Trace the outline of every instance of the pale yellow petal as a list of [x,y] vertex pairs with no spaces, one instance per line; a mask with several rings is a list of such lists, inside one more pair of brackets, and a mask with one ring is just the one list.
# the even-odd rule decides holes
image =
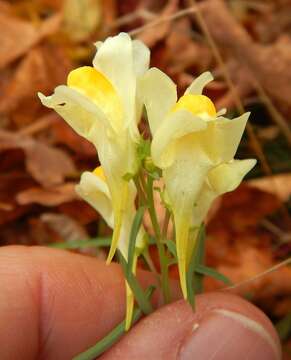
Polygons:
[[209,72],[204,72],[194,80],[190,86],[186,89],[185,94],[191,94],[198,95],[202,94],[204,88],[207,84],[213,80],[213,77],[211,73]]
[[133,65],[136,76],[140,76],[144,74],[147,70],[149,68],[150,58],[150,51],[148,47],[142,42],[138,40],[134,40],[132,41],[133,53]]
[[212,165],[203,151],[198,147],[193,146],[193,142],[191,136],[187,136],[177,146],[177,155],[175,160],[171,166],[163,171],[168,198],[174,217],[178,263],[181,285],[184,297],[187,297],[186,285],[187,261],[188,241],[190,228],[192,220],[192,212],[204,182],[206,176]]
[[256,163],[256,159],[248,159],[244,160],[235,160],[228,163],[221,164],[210,171],[208,175],[208,180],[210,185],[217,195],[217,196],[222,194],[228,192],[232,191],[237,188],[246,174],[254,167]]
[[114,223],[112,207],[111,198],[107,184],[101,179],[97,176],[92,173],[87,171],[81,175],[80,183],[76,187],[76,192],[87,202],[98,212],[99,212],[107,224],[112,228],[113,228]]
[[147,71],[143,78],[140,81],[138,85],[139,89],[139,93],[142,101],[145,105],[148,119],[151,131],[153,135],[154,135],[158,128],[162,123],[165,119],[166,116],[174,105],[177,99],[176,84],[164,73],[156,68],[152,68]]
[[87,97],[101,109],[109,120],[113,128],[118,132],[122,126],[122,123],[124,115],[124,110],[119,96],[110,82],[103,74],[92,67],[88,66],[83,66],[71,71],[68,76],[67,83],[68,87],[74,89]]
[[38,95],[43,105],[53,109],[80,135],[91,141],[92,139],[92,133],[96,128],[105,127],[109,133],[112,130],[104,112],[96,105],[85,96],[79,93],[75,90],[71,89],[66,86],[58,86],[53,95],[47,97],[40,93]]
[[153,139],[151,147],[151,151],[154,163],[161,168],[165,168],[171,166],[177,154],[177,140],[183,141],[183,137],[190,134],[194,133],[199,132],[199,133],[207,127],[207,123],[202,119],[185,110],[179,110],[169,114],[169,115],[158,129]]
[[[135,140],[138,138],[138,134],[136,120],[136,79],[137,75],[136,73],[138,66],[134,59],[133,42],[127,33],[120,33],[119,35],[107,38],[98,48],[98,50],[93,61],[94,67],[104,75],[112,84],[119,96],[122,102],[125,114],[124,121],[124,126],[129,128],[131,135]],[[139,47],[138,56],[141,56],[141,48]],[[135,44],[136,50],[137,52],[137,48]]]
[[224,118],[220,117],[213,121],[208,121],[206,130],[202,132],[197,134],[197,139],[203,147],[205,151],[211,159],[214,165],[217,165],[222,162],[227,162],[233,159],[238,147],[248,119],[250,113],[246,113],[241,116],[237,118],[231,120]]

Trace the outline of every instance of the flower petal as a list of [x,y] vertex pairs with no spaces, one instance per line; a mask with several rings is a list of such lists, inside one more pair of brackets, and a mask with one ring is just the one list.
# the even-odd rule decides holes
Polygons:
[[209,171],[206,181],[205,181],[198,198],[196,205],[193,210],[193,226],[199,226],[205,218],[210,208],[213,201],[219,196],[225,193],[235,190],[239,185],[246,174],[254,167],[256,163],[256,159],[248,159],[244,160],[234,160],[228,163],[221,164]]
[[98,212],[99,212],[109,227],[113,228],[114,223],[112,207],[111,198],[107,184],[101,179],[93,173],[86,171],[81,176],[80,183],[76,187],[76,192],[88,203]]
[[170,114],[161,125],[156,132],[152,142],[151,151],[154,163],[161,168],[165,168],[171,166],[175,158],[176,154],[175,147],[176,149],[177,140],[187,135],[204,130],[207,126],[207,122],[202,119],[185,110],[178,110]]
[[194,80],[190,86],[186,89],[185,94],[191,94],[198,95],[202,94],[204,87],[210,82],[214,79],[212,74],[208,71],[203,73]]
[[74,70],[69,73],[67,81],[68,87],[72,88],[88,97],[92,101],[101,109],[117,132],[121,129],[124,114],[123,113],[123,107],[120,99],[112,84],[98,71],[94,68],[89,66],[84,66]]
[[133,42],[132,40],[133,54],[133,61],[134,71],[136,75],[137,76],[141,76],[146,72],[149,67],[150,61],[150,51],[148,47],[142,42],[138,40],[134,40]]
[[143,71],[143,67],[146,67],[148,63],[148,52],[138,43],[134,44],[128,34],[124,33],[120,33],[119,35],[112,37],[106,39],[104,43],[98,45],[98,50],[93,61],[94,67],[104,75],[111,82],[119,96],[123,104],[126,122],[125,121],[124,127],[129,127],[131,135],[134,139],[138,139],[138,132],[136,122],[136,78],[139,73]]
[[231,120],[224,118],[220,117],[213,121],[207,121],[207,129],[203,132],[197,134],[197,139],[203,147],[205,151],[212,160],[213,164],[217,165],[222,162],[227,162],[233,159],[236,152],[243,133],[250,113],[245,113],[239,117]]
[[181,285],[184,297],[187,298],[186,276],[187,268],[187,256],[189,232],[191,224],[192,214],[194,205],[203,185],[206,176],[212,165],[210,161],[202,150],[193,142],[190,135],[177,144],[177,156],[171,166],[163,171],[168,198],[173,212],[175,226],[178,263]]
[[94,128],[102,125],[107,128],[108,132],[112,130],[111,126],[102,110],[85,96],[77,92],[77,91],[66,86],[58,86],[53,95],[47,97],[40,93],[38,95],[43,105],[53,109],[80,135],[91,141],[92,139],[91,134]]
[[256,159],[247,159],[245,160],[235,160],[228,163],[221,164],[210,171],[208,175],[208,180],[211,187],[216,194],[218,196],[224,193],[232,191],[237,188],[246,174],[254,167],[256,163]]
[[165,74],[157,68],[150,68],[146,73],[140,81],[138,85],[139,89],[140,96],[146,108],[149,123],[152,134],[154,135],[158,128],[161,124],[176,102],[177,98],[176,86],[174,82]]

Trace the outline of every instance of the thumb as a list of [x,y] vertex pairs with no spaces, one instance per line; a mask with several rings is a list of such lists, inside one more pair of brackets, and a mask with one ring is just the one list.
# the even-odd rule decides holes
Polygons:
[[170,359],[229,360],[255,360],[259,359],[270,360],[281,359],[280,343],[277,334],[268,318],[255,306],[239,297],[224,293],[210,293],[197,296],[197,309],[194,313],[188,304],[182,300],[163,307],[141,321],[112,348],[101,358],[105,360],[132,359]]

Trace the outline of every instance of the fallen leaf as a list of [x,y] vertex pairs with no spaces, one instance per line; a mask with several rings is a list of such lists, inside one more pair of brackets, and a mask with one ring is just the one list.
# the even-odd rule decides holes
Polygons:
[[55,139],[54,142],[57,144],[64,144],[77,154],[78,157],[84,156],[87,157],[96,158],[97,163],[97,155],[96,150],[92,144],[84,138],[76,134],[69,125],[66,124],[62,119],[58,118],[59,121],[55,121],[52,126],[52,132]]
[[51,213],[45,213],[40,216],[40,219],[52,229],[59,234],[63,241],[73,241],[85,239],[90,238],[85,228],[78,223],[73,219],[68,216],[63,214]]
[[63,182],[66,176],[72,175],[77,172],[76,168],[71,158],[63,151],[45,144],[26,136],[19,136],[3,130],[0,130],[0,152],[8,149],[21,148],[25,154],[25,162],[27,170],[33,178],[45,187],[49,187]]
[[291,75],[290,71],[291,55],[291,43],[290,38],[285,38],[277,41],[270,45],[262,45],[253,41],[247,32],[235,19],[227,7],[225,2],[221,0],[208,0],[200,3],[200,8],[209,31],[216,42],[222,49],[226,49],[241,64],[245,66],[252,75],[253,79],[257,79],[269,95],[275,100],[290,106],[291,104]]
[[271,193],[277,196],[284,202],[288,200],[291,195],[291,174],[281,174],[277,175],[274,175],[270,177],[264,177],[251,180],[248,181],[248,184],[251,186],[259,189],[266,192]]
[[[163,39],[167,34],[171,26],[171,22],[170,21],[166,21],[162,23],[157,27],[148,28],[139,34],[138,34],[137,38],[146,44],[147,46],[152,47],[159,41]],[[178,1],[176,0],[169,0],[166,4],[162,11],[159,13],[158,17],[161,18],[165,17],[165,18],[171,15],[177,10],[178,6]]]
[[62,203],[71,201],[77,198],[75,191],[75,183],[64,183],[66,184],[58,185],[53,187],[47,188],[36,187],[30,188],[20,192],[16,196],[16,201],[21,205],[25,205],[35,203],[45,206],[53,207],[62,204]]
[[54,34],[59,28],[61,22],[61,18],[59,14],[54,15],[44,21],[38,29],[30,23],[26,21],[21,20],[16,17],[10,16],[6,14],[0,13],[0,41],[1,45],[0,50],[0,70],[10,63],[26,53],[32,46],[34,46],[45,37]]
[[[41,105],[36,95],[38,91],[46,93],[52,92],[55,86],[65,82],[67,75],[71,68],[71,64],[61,47],[54,45],[43,45],[30,50],[28,53],[20,63],[11,77],[6,80],[6,85],[3,89],[0,98],[0,113],[8,113],[19,108],[26,110],[28,107],[26,102],[31,99],[40,109]],[[50,53],[54,53],[54,57],[51,57]],[[21,109],[19,113],[24,112]]]

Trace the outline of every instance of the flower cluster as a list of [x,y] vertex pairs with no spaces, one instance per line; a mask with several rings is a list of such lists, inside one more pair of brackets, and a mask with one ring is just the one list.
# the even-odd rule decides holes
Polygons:
[[[92,142],[96,147],[101,166],[91,172],[84,172],[76,191],[101,214],[109,226],[113,228],[112,242],[107,261],[110,262],[118,248],[126,260],[128,256],[128,247],[130,231],[136,212],[136,186],[133,180],[140,173],[141,163],[138,150],[143,140],[138,127],[144,105],[146,111],[152,138],[150,152],[152,162],[161,175],[165,185],[163,196],[171,213],[175,229],[175,238],[181,286],[184,297],[187,298],[186,275],[191,255],[194,250],[198,231],[214,199],[223,193],[234,190],[248,171],[255,165],[255,160],[233,160],[249,115],[245,114],[232,120],[225,118],[222,112],[217,112],[212,101],[202,94],[204,86],[213,79],[209,71],[196,78],[181,98],[177,99],[176,86],[170,78],[158,69],[149,67],[150,50],[140,41],[133,40],[125,33],[120,34],[97,43],[97,52],[93,62],[93,67],[85,66],[72,71],[67,78],[67,86],[58,86],[52,96],[39,95],[44,105],[55,110],[80,135]],[[145,229],[141,226],[138,233],[132,270],[134,274],[138,256],[147,245]],[[134,300],[130,287],[127,284],[127,327],[130,324]]]

